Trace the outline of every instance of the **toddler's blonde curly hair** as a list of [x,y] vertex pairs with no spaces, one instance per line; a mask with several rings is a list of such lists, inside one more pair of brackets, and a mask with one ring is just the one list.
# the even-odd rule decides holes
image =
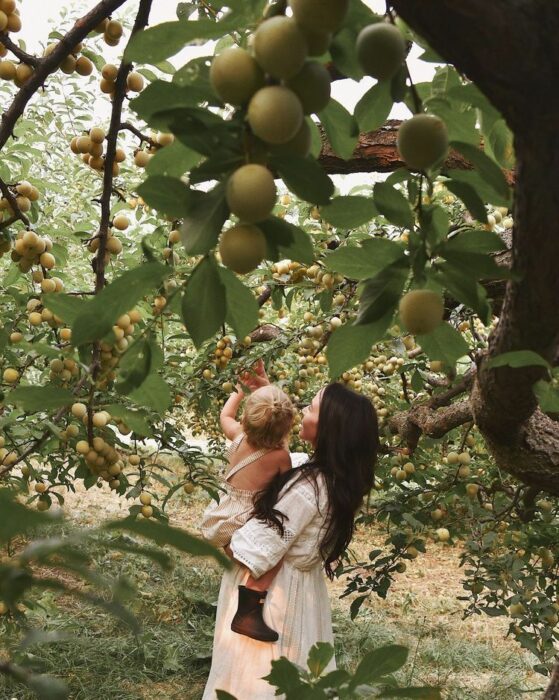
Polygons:
[[242,419],[242,426],[248,441],[253,447],[270,449],[282,447],[284,442],[292,427],[295,414],[295,409],[289,397],[280,389],[273,385],[260,388],[248,396]]

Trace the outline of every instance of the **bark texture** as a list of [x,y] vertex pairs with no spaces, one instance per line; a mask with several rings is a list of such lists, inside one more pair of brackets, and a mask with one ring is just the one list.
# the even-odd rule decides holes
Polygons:
[[393,0],[392,6],[409,25],[422,35],[441,56],[474,82],[503,115],[514,134],[517,163],[515,178],[511,265],[519,278],[507,283],[499,324],[490,338],[488,355],[480,362],[470,401],[472,413],[499,466],[528,484],[559,495],[559,424],[539,411],[532,387],[546,373],[541,367],[488,368],[488,360],[504,352],[532,350],[553,364],[559,344],[559,276],[556,271],[559,253],[559,136],[555,127],[559,118],[559,92],[549,89],[559,70],[559,5],[541,0],[468,0],[422,0]]

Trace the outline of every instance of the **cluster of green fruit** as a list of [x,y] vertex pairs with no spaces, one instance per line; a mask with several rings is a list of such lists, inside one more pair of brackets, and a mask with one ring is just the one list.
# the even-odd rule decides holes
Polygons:
[[[40,197],[40,193],[38,189],[30,183],[26,181],[22,181],[14,186],[9,187],[10,191],[13,196],[16,205],[20,212],[25,214],[31,210],[32,202],[37,201]],[[0,199],[0,220],[5,217],[12,217],[14,214],[14,210],[10,202],[5,196]],[[9,248],[5,249],[0,249],[0,253],[8,252]]]
[[173,143],[174,139],[174,135],[166,132],[151,132],[151,143],[146,142],[147,144],[147,148],[138,148],[134,154],[134,162],[137,167],[142,168],[146,168],[152,158],[160,149]]
[[111,340],[105,340],[100,342],[100,372],[96,384],[98,389],[106,389],[116,378],[116,369],[120,361],[120,357],[125,353],[129,345],[130,339],[133,336],[136,324],[142,320],[142,314],[136,309],[134,309],[119,317],[112,329],[113,337]]
[[[102,77],[100,83],[101,92],[110,96],[111,98],[113,96],[116,88],[116,81],[118,74],[118,68],[113,64],[105,64],[102,69],[101,73]],[[126,86],[127,90],[138,93],[144,88],[145,82],[143,77],[140,73],[133,71],[127,75]]]
[[311,132],[305,116],[322,111],[330,101],[331,80],[329,72],[320,62],[308,59],[324,54],[328,49],[334,32],[341,26],[348,7],[348,0],[290,0],[293,17],[281,15],[266,18],[252,36],[252,53],[242,48],[229,48],[215,57],[210,70],[210,82],[218,96],[225,102],[246,110],[247,121],[250,128],[247,157],[253,161],[241,167],[230,176],[227,183],[227,202],[232,213],[239,219],[240,223],[222,232],[219,249],[223,264],[241,275],[256,268],[266,255],[266,239],[258,223],[270,216],[276,204],[277,193],[273,174],[265,165],[269,156],[276,153],[308,155],[311,143]]
[[[110,260],[111,255],[117,256],[122,252],[123,248],[122,243],[115,235],[113,229],[123,232],[130,226],[130,222],[127,216],[123,214],[117,214],[112,221],[107,232],[107,236],[104,261],[106,265]],[[97,235],[88,242],[88,250],[92,253],[97,253],[100,245],[100,238]]]
[[[74,154],[81,156],[84,163],[97,172],[103,172],[105,168],[104,143],[106,136],[105,130],[101,127],[95,126],[88,132],[79,136],[73,137],[70,143],[70,148]],[[115,155],[115,160],[112,167],[113,176],[118,176],[120,172],[120,163],[124,162],[126,155],[122,148],[117,147]]]
[[0,0],[0,32],[4,32],[8,33],[11,32],[16,33],[21,30],[22,26],[19,9],[18,10],[16,0]]
[[34,231],[29,230],[18,232],[11,253],[11,257],[14,263],[16,263],[20,270],[25,273],[30,271],[36,265],[40,266],[39,269],[33,271],[32,276],[33,281],[46,287],[42,291],[62,291],[62,282],[55,283],[55,287],[52,287],[52,283],[45,282],[46,274],[56,266],[56,260],[52,252],[53,244],[51,240],[48,236],[40,236]]
[[103,34],[103,38],[106,44],[110,46],[116,46],[118,45],[123,34],[123,25],[118,21],[113,19],[105,18],[94,30],[93,34]]
[[[70,54],[63,59],[58,68],[64,73],[69,75],[75,72],[80,75],[85,76],[89,76],[93,71],[94,66],[91,60],[86,55],[80,55],[84,47],[83,43],[80,43],[74,48]],[[43,54],[44,58],[48,56],[57,49],[60,43],[52,43],[47,46]]]

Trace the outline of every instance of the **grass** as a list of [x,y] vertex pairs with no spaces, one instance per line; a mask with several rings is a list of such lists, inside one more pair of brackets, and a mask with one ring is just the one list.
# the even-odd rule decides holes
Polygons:
[[[30,647],[18,660],[40,672],[52,674],[68,682],[72,700],[200,700],[210,664],[213,628],[220,573],[212,563],[175,554],[176,566],[168,573],[141,557],[110,551],[102,539],[91,550],[92,561],[107,574],[127,577],[139,591],[128,603],[144,627],[137,639],[121,622],[103,611],[88,606],[70,597],[44,593],[27,617],[33,628],[68,634],[68,640]],[[461,592],[456,550],[437,548],[412,563],[385,600],[376,599],[365,605],[355,621],[349,620],[349,599],[337,599],[344,586],[336,581],[331,586],[338,665],[352,670],[367,651],[388,643],[405,644],[410,650],[409,660],[400,677],[417,685],[430,684],[441,686],[445,700],[535,700],[541,697],[545,679],[531,671],[532,658],[512,641],[503,638],[508,624],[500,619],[478,618],[462,621],[456,595]],[[117,515],[120,506],[112,494],[98,492],[98,501],[76,497],[72,504],[74,521],[88,524]],[[171,523],[192,529],[205,502],[200,496],[177,499],[171,510]],[[0,675],[0,700],[27,700],[35,696]],[[373,540],[383,541],[380,533],[361,533],[354,546],[361,549]],[[0,658],[10,644],[0,617]]]

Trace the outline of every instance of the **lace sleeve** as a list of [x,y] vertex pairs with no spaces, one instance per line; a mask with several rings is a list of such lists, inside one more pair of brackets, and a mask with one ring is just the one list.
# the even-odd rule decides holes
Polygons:
[[283,558],[293,543],[315,518],[320,515],[314,484],[301,480],[289,489],[284,495],[279,498],[275,508],[287,516],[284,525],[284,535],[280,534],[276,527],[261,522],[253,517],[232,535],[231,548],[235,559],[243,564],[250,570],[254,577],[258,578],[271,569]]

